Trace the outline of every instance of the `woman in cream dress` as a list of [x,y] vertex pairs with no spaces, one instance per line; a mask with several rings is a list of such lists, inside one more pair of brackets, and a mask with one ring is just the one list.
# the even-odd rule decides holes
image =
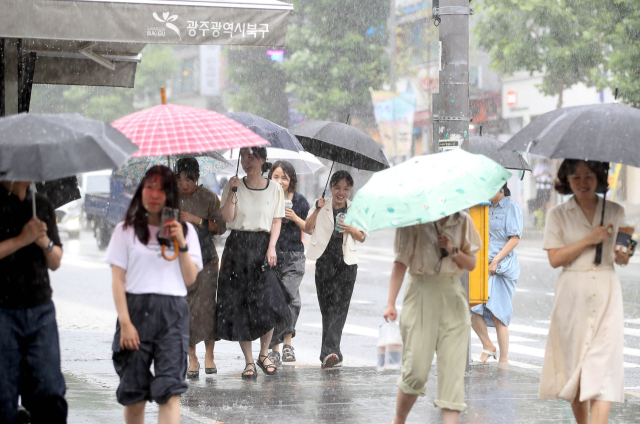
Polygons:
[[[540,397],[551,399],[560,398],[570,401],[577,423],[589,423],[589,408],[592,424],[607,422],[611,402],[623,402],[623,304],[620,284],[613,264],[627,265],[629,254],[614,249],[615,236],[624,219],[624,209],[616,203],[606,201],[604,225],[600,225],[602,215],[603,199],[596,195],[596,189],[606,187],[606,169],[601,162],[565,160],[559,169],[556,190],[561,194],[573,194],[569,201],[551,209],[547,215],[543,248],[548,251],[549,260],[553,268],[564,267],[555,287],[555,298],[541,378]],[[602,263],[595,266],[596,245],[603,242]]]

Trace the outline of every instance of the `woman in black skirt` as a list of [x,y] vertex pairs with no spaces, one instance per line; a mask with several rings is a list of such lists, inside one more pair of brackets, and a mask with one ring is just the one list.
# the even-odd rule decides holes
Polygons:
[[[221,200],[222,216],[231,232],[226,242],[222,257],[218,285],[217,338],[239,342],[245,358],[246,365],[242,374],[243,378],[256,378],[256,364],[268,375],[276,374],[276,366],[267,356],[274,326],[278,320],[285,319],[290,314],[274,268],[277,264],[276,245],[280,232],[282,219],[285,215],[284,192],[279,184],[271,182],[261,175],[271,167],[266,161],[266,148],[241,148],[241,164],[247,175],[241,180],[236,176],[232,177],[224,188]],[[259,357],[254,365],[250,342],[258,338],[261,342]]]
[[320,359],[324,368],[340,367],[343,359],[340,349],[341,336],[345,324],[357,274],[356,241],[363,243],[367,234],[351,226],[338,222],[341,214],[346,214],[351,203],[348,199],[355,181],[347,171],[338,171],[332,175],[330,181],[331,199],[317,199],[315,208],[306,221],[305,231],[312,234],[306,257],[316,261],[315,281],[323,325]]

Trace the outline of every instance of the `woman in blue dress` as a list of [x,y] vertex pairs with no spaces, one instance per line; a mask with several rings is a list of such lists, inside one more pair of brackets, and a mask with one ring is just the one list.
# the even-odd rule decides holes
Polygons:
[[515,291],[520,270],[515,248],[519,243],[523,227],[522,212],[520,206],[511,199],[506,183],[501,190],[490,200],[489,215],[490,228],[489,235],[489,298],[487,303],[478,305],[471,309],[472,313],[471,321],[472,327],[482,342],[483,350],[479,361],[486,362],[490,356],[498,360],[498,350],[489,338],[487,326],[495,327],[499,346],[499,362],[508,363],[509,332],[508,328],[513,311],[512,306],[512,299]]

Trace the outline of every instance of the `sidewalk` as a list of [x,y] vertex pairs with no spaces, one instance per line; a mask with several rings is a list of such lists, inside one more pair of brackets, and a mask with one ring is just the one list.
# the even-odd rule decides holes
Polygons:
[[[239,376],[242,360],[227,357],[218,361],[219,369],[228,371],[212,376],[201,373],[200,378],[189,382],[190,388],[181,399],[183,407],[183,423],[259,423],[276,422],[307,423],[390,423],[395,408],[396,381],[398,373],[379,373],[372,367],[348,367],[324,371],[314,364],[282,367],[277,376],[267,377],[259,370],[257,381],[244,381]],[[490,424],[573,422],[570,405],[563,401],[542,400],[537,398],[539,372],[518,369],[499,369],[496,362],[485,365],[473,365],[466,379],[466,402],[469,408],[461,417],[461,423]],[[115,400],[113,390],[101,387],[67,376],[70,423],[122,422],[122,410]],[[418,400],[409,418],[410,423],[441,423],[439,410],[432,405],[437,393],[437,371],[434,365],[427,387],[427,396]],[[626,402],[622,404],[613,404],[609,423],[635,423],[640,415],[640,394],[628,392]],[[152,423],[156,421],[157,406],[153,405],[148,410],[147,422]]]

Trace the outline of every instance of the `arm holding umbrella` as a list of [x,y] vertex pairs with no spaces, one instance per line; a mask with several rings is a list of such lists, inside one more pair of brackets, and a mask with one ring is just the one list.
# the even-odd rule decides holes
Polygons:
[[305,227],[304,229],[305,233],[312,235],[315,228],[318,215],[320,210],[324,207],[326,201],[323,196],[322,198],[316,200],[315,207],[312,212],[308,217],[305,222]]
[[601,225],[594,228],[588,236],[568,246],[561,248],[551,249],[548,251],[548,255],[550,263],[553,268],[561,267],[569,264],[584,252],[588,248],[594,245],[598,245],[606,240],[610,236],[608,228],[613,228],[613,224],[610,224],[606,227]]

